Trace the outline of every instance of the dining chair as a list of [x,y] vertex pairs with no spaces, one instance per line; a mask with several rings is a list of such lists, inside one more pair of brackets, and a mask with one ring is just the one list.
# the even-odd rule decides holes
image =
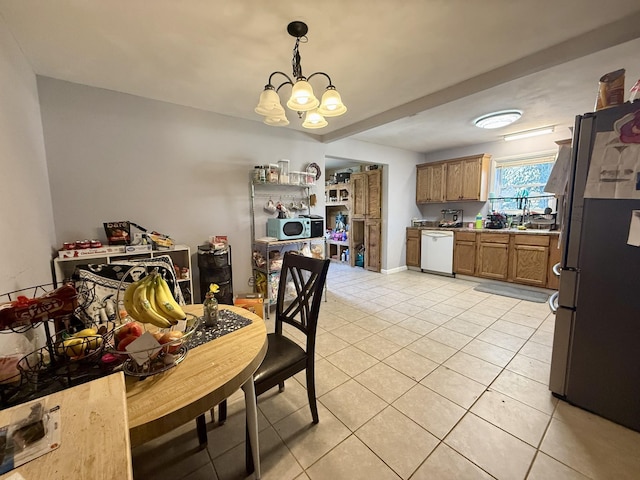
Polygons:
[[[285,380],[302,371],[306,371],[307,394],[313,423],[319,422],[316,399],[314,365],[317,322],[325,283],[330,261],[303,256],[293,252],[287,252],[284,256],[279,282],[275,319],[275,331],[267,335],[268,347],[264,360],[254,374],[255,394],[259,396],[277,385],[281,393],[285,387]],[[304,347],[287,336],[284,327],[285,323],[305,335]],[[203,414],[197,421],[200,441],[206,443],[206,427]],[[226,400],[219,405],[219,421],[222,425],[226,419]],[[247,471],[251,472],[253,468],[249,439],[247,434]]]

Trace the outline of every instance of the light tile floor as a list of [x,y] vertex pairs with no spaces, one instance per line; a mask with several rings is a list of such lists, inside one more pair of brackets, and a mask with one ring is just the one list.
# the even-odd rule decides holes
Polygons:
[[[640,479],[640,434],[553,398],[547,388],[554,321],[547,305],[476,292],[474,282],[407,271],[390,275],[377,274],[333,263],[329,272],[327,302],[322,303],[317,341],[316,378],[320,423],[312,426],[302,374],[288,381],[283,394],[274,389],[259,398],[260,453],[264,480],[382,480],[389,479],[434,480],[499,479],[505,480],[594,479]],[[249,478],[244,473],[244,401],[239,392],[229,399],[229,420],[222,426],[209,422],[209,447],[199,450],[194,421],[132,451],[135,479],[230,480]]]

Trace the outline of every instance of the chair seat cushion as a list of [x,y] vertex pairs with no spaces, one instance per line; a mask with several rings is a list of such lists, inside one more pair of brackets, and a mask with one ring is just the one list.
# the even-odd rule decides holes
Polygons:
[[[278,334],[272,333],[267,335],[268,341],[268,349],[265,357],[262,363],[254,375],[254,381],[257,385],[263,380],[274,377],[279,372],[283,371],[299,362],[306,362],[306,354],[303,348],[288,338]],[[305,368],[303,363],[301,370]]]

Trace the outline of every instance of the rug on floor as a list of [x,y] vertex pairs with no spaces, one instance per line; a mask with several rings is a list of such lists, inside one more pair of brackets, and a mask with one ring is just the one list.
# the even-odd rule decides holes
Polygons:
[[474,289],[476,291],[515,298],[538,303],[543,303],[547,302],[549,295],[543,292],[539,292],[508,285],[489,283],[483,283],[476,286]]

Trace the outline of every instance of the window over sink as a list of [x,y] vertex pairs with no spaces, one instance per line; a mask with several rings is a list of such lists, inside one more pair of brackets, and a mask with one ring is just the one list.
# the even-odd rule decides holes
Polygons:
[[[495,159],[492,166],[490,197],[501,199],[492,201],[493,209],[508,213],[515,213],[523,207],[518,198],[529,197],[528,208],[532,211],[544,211],[546,207],[555,208],[555,200],[545,193],[544,189],[555,162],[556,152],[543,152],[541,153]],[[535,197],[545,197],[537,199]]]

